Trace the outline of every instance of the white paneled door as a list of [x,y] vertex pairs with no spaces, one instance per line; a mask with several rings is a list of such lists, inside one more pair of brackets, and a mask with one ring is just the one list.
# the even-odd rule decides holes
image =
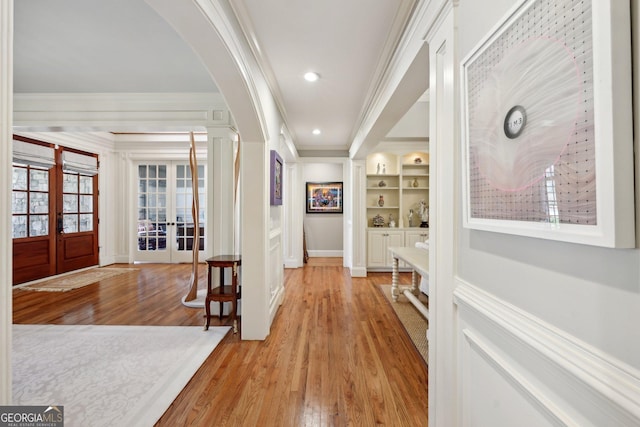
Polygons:
[[[134,261],[168,263],[191,262],[194,242],[194,217],[192,212],[193,192],[192,174],[188,162],[142,162],[136,165],[137,189],[136,234]],[[206,169],[204,165],[198,165],[197,192],[199,196],[199,213],[200,249],[199,256],[203,257],[205,245]]]

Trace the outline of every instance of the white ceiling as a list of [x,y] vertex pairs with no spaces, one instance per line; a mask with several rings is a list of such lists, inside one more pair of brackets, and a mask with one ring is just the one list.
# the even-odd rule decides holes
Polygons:
[[[229,0],[264,72],[298,150],[348,150],[366,108],[387,64],[415,1],[411,0]],[[14,4],[15,13],[14,60],[14,92],[19,93],[77,93],[216,92],[215,83],[193,51],[157,13],[142,0],[16,0]],[[321,77],[315,84],[307,82],[301,77],[306,71],[317,71]],[[311,133],[314,128],[322,129],[319,137]]]

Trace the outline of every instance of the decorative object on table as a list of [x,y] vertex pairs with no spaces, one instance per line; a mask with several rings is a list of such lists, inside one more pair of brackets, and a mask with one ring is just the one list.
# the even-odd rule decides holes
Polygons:
[[413,217],[414,213],[413,209],[409,209],[408,219],[409,225],[409,227],[413,227]]
[[373,217],[372,222],[374,227],[382,227],[385,225],[384,218],[379,214],[378,214]]
[[423,228],[427,228],[429,227],[428,222],[428,208],[424,200],[421,200],[419,206],[419,213],[421,220],[420,227]]
[[379,207],[383,207],[385,202],[384,200],[384,196],[383,195],[379,195],[379,198],[377,203]]
[[416,157],[414,160],[415,165],[416,164],[420,164],[422,163],[422,159],[420,157]]
[[[633,228],[633,149],[629,22],[612,18],[629,15],[629,3],[615,0],[535,0],[519,2],[461,63],[463,166],[463,225],[468,228],[609,247],[635,247],[634,234],[625,231]],[[530,25],[532,15],[545,25]]]
[[306,213],[343,213],[343,182],[306,182]]
[[413,183],[412,181],[412,186],[415,188],[419,186],[419,183],[417,178],[414,178]]
[[389,216],[389,227],[391,228],[395,228],[396,224],[394,217],[392,213],[390,213]]
[[384,180],[380,180],[382,181],[379,181],[378,186],[381,187],[385,187],[387,185],[385,181]]
[[279,154],[275,150],[271,150],[270,155],[270,205],[282,205],[283,179],[283,161]]

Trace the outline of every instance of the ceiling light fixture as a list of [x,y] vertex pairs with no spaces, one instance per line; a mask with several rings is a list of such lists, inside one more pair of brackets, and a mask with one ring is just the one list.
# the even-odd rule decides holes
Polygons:
[[321,133],[320,129],[315,129],[311,132],[315,135],[320,135]]
[[312,72],[306,72],[304,76],[305,80],[310,81],[308,82],[313,82],[317,81],[320,77],[318,73]]

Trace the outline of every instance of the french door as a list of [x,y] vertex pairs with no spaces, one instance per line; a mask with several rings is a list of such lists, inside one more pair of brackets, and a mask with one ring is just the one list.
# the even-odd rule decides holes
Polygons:
[[[194,193],[191,170],[188,162],[175,161],[171,162],[141,162],[136,165],[137,183],[137,201],[134,261],[141,262],[178,263],[192,261],[194,241],[195,222],[192,212],[192,205]],[[199,255],[203,256],[205,248],[206,169],[204,165],[198,165],[197,191],[199,199],[199,210],[197,214],[199,221]]]

